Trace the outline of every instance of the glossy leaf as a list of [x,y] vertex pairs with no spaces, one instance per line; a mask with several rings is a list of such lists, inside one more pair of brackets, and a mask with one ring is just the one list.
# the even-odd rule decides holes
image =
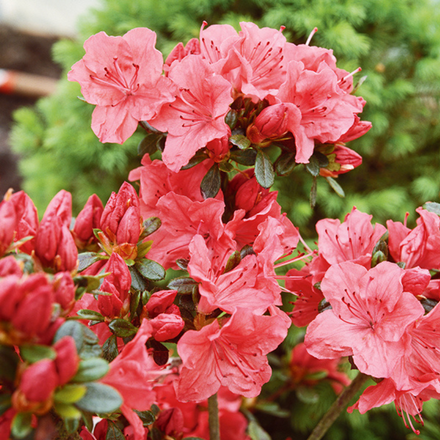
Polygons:
[[108,413],[116,411],[123,404],[123,400],[118,392],[113,388],[101,383],[86,383],[87,390],[85,396],[76,403],[76,406],[81,409],[87,411],[94,413]]
[[109,328],[116,336],[121,337],[127,337],[136,334],[137,330],[138,329],[129,322],[123,319],[119,318],[112,320],[109,324]]
[[256,161],[257,153],[254,149],[249,149],[245,150],[241,150],[231,151],[230,155],[230,159],[238,163],[239,164],[246,166],[254,166]]
[[213,198],[217,195],[220,189],[221,185],[221,177],[219,168],[217,163],[214,163],[208,171],[202,180],[200,188],[202,194],[204,199]]
[[71,381],[74,382],[89,382],[97,380],[105,376],[109,370],[109,363],[105,360],[101,358],[90,358],[80,362],[77,372]]
[[159,281],[165,278],[165,269],[158,263],[152,260],[147,259],[143,259],[135,263],[135,267],[140,274],[145,278],[154,281]]
[[40,360],[45,359],[50,359],[54,360],[56,357],[56,351],[52,347],[41,345],[34,344],[30,345],[24,345],[20,346],[20,356],[26,361],[30,363],[34,363]]
[[255,176],[259,184],[264,188],[269,188],[273,185],[275,177],[273,166],[270,160],[264,152],[260,151],[257,154],[255,165]]

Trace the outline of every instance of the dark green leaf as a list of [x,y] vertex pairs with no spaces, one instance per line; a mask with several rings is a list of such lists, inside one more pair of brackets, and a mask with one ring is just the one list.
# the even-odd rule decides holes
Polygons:
[[158,341],[157,341],[153,339],[149,339],[146,344],[146,346],[150,349],[152,349],[153,354],[153,358],[157,365],[161,366],[165,365],[168,361],[169,356],[169,352],[168,348]]
[[316,403],[319,399],[319,394],[312,388],[304,386],[299,386],[296,390],[296,394],[299,400],[307,404],[311,404]]
[[134,410],[135,413],[139,416],[142,421],[143,425],[146,426],[150,425],[155,422],[156,417],[152,411],[140,411]]
[[136,316],[138,307],[140,302],[141,293],[140,291],[136,291],[131,294],[130,303],[130,314],[132,320],[135,316]]
[[280,154],[276,161],[274,165],[276,174],[279,176],[288,176],[292,172],[296,165],[295,158],[295,153],[289,151],[285,151]]
[[82,418],[87,429],[91,432],[92,432],[94,424],[93,420],[93,416],[90,412],[84,411],[82,411]]
[[156,231],[160,228],[161,224],[161,220],[157,217],[150,217],[144,221],[142,225],[144,229],[142,234],[142,238],[144,238]]
[[240,253],[241,259],[243,259],[248,255],[256,255],[255,251],[253,250],[252,246],[248,245],[246,245],[241,249]]
[[8,394],[0,394],[0,418],[4,413],[4,412],[8,410],[11,406],[11,398],[12,396]]
[[49,359],[54,360],[56,357],[56,351],[52,347],[41,345],[34,344],[30,345],[22,345],[20,348],[20,354],[23,359],[31,363],[34,363],[40,360],[45,359]]
[[372,255],[371,264],[371,268],[372,268],[376,266],[380,263],[386,261],[387,261],[387,257],[383,252],[379,250]]
[[83,252],[85,253],[80,253],[78,256],[79,265],[77,271],[80,272],[84,270],[96,262],[102,259],[102,256],[99,255],[93,252]]
[[311,175],[315,177],[319,175],[320,170],[320,166],[319,161],[315,156],[311,156],[309,160],[309,163],[305,164],[306,169]]
[[189,260],[183,259],[177,259],[176,262],[177,266],[181,269],[187,271]]
[[197,282],[191,278],[187,277],[179,277],[174,279],[168,284],[168,288],[173,290],[177,290],[179,293],[184,294],[191,294],[193,291],[194,286],[198,286]]
[[71,381],[74,382],[91,382],[99,379],[106,375],[109,370],[109,363],[105,360],[101,358],[90,358],[80,362],[77,372]]
[[241,261],[241,256],[239,251],[235,251],[229,258],[226,265],[224,272],[225,273],[226,273],[232,270],[236,267],[238,266]]
[[123,319],[119,318],[112,320],[109,324],[110,329],[116,336],[121,337],[127,337],[136,334],[137,330],[138,329],[129,322]]
[[131,266],[132,267],[128,267],[131,275],[131,287],[136,290],[143,291],[147,289],[147,285],[145,280],[136,269],[135,267]]
[[106,440],[126,440],[125,436],[115,423],[114,423],[110,421],[108,422],[107,433],[105,439]]
[[345,197],[345,193],[343,189],[336,180],[328,176],[326,179],[330,186],[335,192],[339,197],[343,198]]
[[214,163],[208,171],[202,180],[200,188],[202,195],[204,199],[213,198],[217,195],[220,189],[221,185],[221,177],[218,165],[217,163]]
[[79,420],[80,416],[77,418],[65,418],[64,421],[64,426],[67,434],[73,434],[78,431],[79,425]]
[[248,434],[251,438],[253,440],[271,440],[271,438],[267,432],[254,420],[253,420],[249,422],[248,429]]
[[239,134],[238,134],[231,136],[229,139],[230,143],[231,143],[241,149],[244,150],[250,147],[251,143],[251,142],[245,135]]
[[99,288],[101,282],[102,276],[93,276],[85,275],[83,276],[77,276],[73,278],[74,284],[81,287],[85,287],[86,291],[87,292],[91,292]]
[[255,409],[280,418],[288,417],[291,413],[287,410],[284,410],[280,407],[278,403],[274,402],[260,401],[255,405]]
[[230,158],[232,160],[238,163],[239,164],[246,166],[252,166],[254,165],[256,161],[257,153],[254,149],[246,149],[248,150],[243,150],[231,151]]
[[229,126],[231,130],[233,130],[237,124],[238,120],[238,115],[236,110],[232,109],[227,113],[227,114],[225,118],[225,123]]
[[179,308],[182,309],[182,308],[190,312],[192,312],[196,311],[196,306],[191,296],[189,295],[180,295],[179,300]]
[[138,146],[138,155],[141,156],[148,153],[150,155],[154,154],[157,150],[157,143],[162,136],[163,138],[163,133],[149,133],[142,139]]
[[427,211],[432,212],[440,216],[440,203],[432,202],[429,202],[425,203],[424,207]]
[[143,277],[153,281],[159,281],[165,278],[165,269],[158,263],[152,260],[147,259],[143,259],[135,263],[135,267]]
[[324,154],[318,151],[315,151],[313,155],[318,161],[319,165],[319,166],[323,168],[328,166],[329,165],[329,161],[327,156]]
[[197,165],[209,157],[208,156],[204,151],[205,150],[198,150],[194,156],[189,160],[188,164],[182,167],[181,170],[186,170],[191,168]]
[[220,161],[219,166],[220,171],[227,173],[231,172],[234,168],[233,165],[228,162],[221,162]]
[[18,412],[14,417],[11,424],[11,432],[14,437],[19,438],[24,438],[30,433],[32,429],[31,425],[32,421],[32,413],[28,412]]
[[117,356],[118,355],[117,340],[115,335],[112,335],[107,339],[103,345],[102,349],[103,353],[103,358],[109,362],[113,361]]
[[119,393],[112,387],[99,383],[86,383],[87,390],[85,396],[76,403],[76,406],[82,410],[88,411],[94,413],[110,413],[116,411],[121,405],[123,401]]
[[269,188],[273,185],[275,176],[273,166],[270,160],[264,152],[258,151],[255,164],[255,176],[259,184],[264,188]]
[[81,309],[77,311],[77,315],[86,320],[92,320],[101,322],[105,320],[102,314],[93,310],[83,309]]

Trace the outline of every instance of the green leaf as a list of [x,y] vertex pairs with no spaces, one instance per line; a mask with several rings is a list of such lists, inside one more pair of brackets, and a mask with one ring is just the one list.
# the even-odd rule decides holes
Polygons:
[[[54,408],[57,413],[64,419],[79,419],[81,416],[81,411],[78,410],[74,405],[66,403],[59,402],[55,402],[54,404]],[[84,389],[84,393],[85,395],[85,391]]]
[[164,268],[158,263],[152,260],[147,259],[143,259],[135,263],[135,267],[144,278],[154,281],[159,281],[164,279],[166,273]]
[[307,404],[312,404],[318,402],[319,398],[319,394],[312,388],[310,388],[305,386],[301,386],[296,389],[296,394],[299,400]]
[[126,440],[125,436],[116,424],[110,421],[108,422],[107,433],[105,439],[106,440]]
[[105,376],[109,370],[109,363],[105,360],[101,358],[90,358],[80,362],[77,373],[75,375],[71,380],[73,382],[91,382],[99,379]]
[[280,408],[279,404],[275,402],[260,401],[255,405],[255,409],[274,416],[282,418],[288,417],[290,415],[290,411]]
[[208,156],[205,152],[204,150],[198,150],[194,156],[189,160],[188,164],[182,167],[181,170],[186,170],[191,168],[197,165],[203,161],[208,158]]
[[427,211],[432,212],[440,216],[440,203],[432,202],[429,202],[425,203],[424,207]]
[[137,310],[140,302],[141,293],[140,291],[136,291],[131,294],[130,303],[130,316],[132,320],[137,314]]
[[138,156],[142,156],[147,153],[150,155],[154,154],[157,150],[158,147],[157,144],[164,135],[161,133],[149,133],[142,139],[138,145]]
[[144,238],[156,231],[160,228],[161,224],[161,220],[157,217],[151,217],[143,221],[142,227],[143,226],[142,238]]
[[4,414],[11,406],[12,405],[11,400],[12,396],[9,394],[0,394],[0,416]]
[[198,286],[198,283],[196,281],[189,277],[179,277],[174,279],[168,284],[168,288],[172,290],[176,290],[181,294],[190,294],[193,292],[193,288]]
[[231,151],[230,155],[230,159],[234,161],[239,164],[246,166],[254,166],[254,165],[256,161],[257,153],[254,149],[246,149],[248,150],[243,150]]
[[86,269],[97,261],[102,260],[102,256],[93,252],[86,252],[78,254],[78,259],[79,263],[77,271],[80,272]]
[[128,268],[130,272],[131,278],[131,287],[136,290],[141,291],[143,291],[147,289],[147,285],[145,280],[136,269],[136,268],[132,266]]
[[331,177],[327,176],[326,179],[330,186],[335,192],[339,197],[343,198],[345,197],[345,193],[343,189],[336,180]]
[[236,267],[238,266],[241,261],[241,256],[239,251],[235,251],[229,258],[226,265],[224,272],[225,273],[226,273],[232,270]]
[[313,155],[318,161],[320,167],[323,168],[327,167],[329,165],[329,161],[328,157],[324,154],[318,151],[315,151]]
[[232,172],[234,168],[233,165],[228,162],[223,161],[225,162],[219,162],[219,167],[220,171],[227,173]]
[[119,318],[112,320],[109,324],[110,329],[116,336],[121,337],[127,337],[136,334],[137,330],[138,329],[129,322],[123,319]]
[[221,185],[221,177],[218,165],[217,163],[214,163],[208,171],[202,180],[200,187],[200,189],[204,199],[213,198],[217,195],[220,189]]
[[275,167],[275,171],[278,176],[288,176],[292,172],[296,165],[295,158],[295,153],[288,151],[283,151],[280,155],[275,162],[274,167]]
[[76,418],[65,418],[64,421],[64,426],[67,433],[68,434],[73,434],[78,431],[79,427],[79,420],[82,414],[80,411],[80,417]]
[[117,356],[118,355],[117,340],[117,338],[114,334],[107,339],[103,345],[102,349],[103,353],[103,358],[109,362],[113,361]]
[[251,438],[253,440],[271,440],[271,438],[267,432],[254,420],[253,420],[249,422],[248,429],[248,434]]
[[31,363],[34,363],[40,360],[45,359],[49,359],[54,360],[56,357],[56,351],[52,347],[41,345],[34,344],[32,345],[24,345],[20,347],[20,354],[23,359]]
[[104,318],[102,314],[93,310],[83,309],[81,309],[77,311],[77,315],[81,317],[82,319],[98,321],[100,322],[104,321]]
[[256,255],[255,251],[254,251],[252,246],[248,245],[245,245],[240,251],[240,255],[242,260],[243,259],[248,255]]
[[189,260],[185,259],[177,259],[176,262],[177,266],[181,269],[187,271],[188,269]]
[[236,110],[232,109],[227,113],[227,114],[225,117],[225,123],[229,126],[231,130],[233,130],[237,124],[238,120],[238,115]]
[[71,336],[75,341],[76,348],[79,355],[82,359],[94,357],[99,357],[101,354],[101,349],[98,338],[95,333],[86,326],[75,320],[69,320],[64,323],[61,326],[57,331],[54,338],[54,343],[56,342],[65,336]]
[[13,436],[19,438],[23,438],[27,436],[31,432],[32,428],[31,424],[32,422],[32,413],[28,412],[18,412],[14,417],[11,424],[11,432]]
[[305,164],[305,167],[308,172],[313,176],[316,177],[319,175],[320,169],[320,165],[319,161],[315,155],[314,155],[310,157],[309,162],[310,163]]
[[89,383],[84,385],[86,385],[87,389],[85,396],[76,403],[76,406],[82,410],[88,411],[94,413],[110,413],[119,409],[123,402],[123,400],[118,392],[112,387],[99,383]]
[[74,403],[79,400],[84,396],[87,388],[83,385],[71,384],[67,384],[57,391],[54,395],[54,401],[67,404]]
[[264,152],[258,151],[255,164],[255,176],[259,184],[264,188],[269,188],[273,185],[275,176],[273,166],[270,160]]
[[90,293],[94,290],[98,289],[100,286],[100,281],[102,277],[103,279],[103,275],[97,276],[93,276],[86,275],[82,276],[77,276],[73,279],[76,286],[83,287],[86,289],[85,291]]
[[143,425],[146,426],[150,425],[155,422],[156,418],[153,412],[151,411],[140,411],[134,410],[135,413],[139,416],[142,421]]
[[318,178],[314,177],[312,185],[310,192],[310,204],[311,208],[314,208],[316,204],[317,190],[317,179]]
[[251,146],[251,142],[245,135],[239,134],[235,134],[229,138],[230,143],[231,143],[236,146],[242,150],[244,150],[250,147]]
[[[137,254],[136,259],[138,260],[144,258],[151,248],[153,243],[150,239],[150,241],[146,241],[141,243],[137,245]],[[131,267],[134,263],[134,261],[132,265],[131,263]]]

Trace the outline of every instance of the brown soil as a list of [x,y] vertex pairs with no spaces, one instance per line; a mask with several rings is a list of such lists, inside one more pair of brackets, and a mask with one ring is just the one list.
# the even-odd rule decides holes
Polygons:
[[[1,69],[14,70],[57,78],[60,76],[61,70],[51,59],[51,48],[56,39],[22,33],[5,26],[0,26],[0,65]],[[23,96],[0,94],[0,201],[5,192],[11,187],[15,190],[20,190],[20,176],[18,175],[17,164],[18,157],[10,151],[9,134],[13,120],[12,115],[13,111],[23,106],[30,106],[35,103],[35,99]]]

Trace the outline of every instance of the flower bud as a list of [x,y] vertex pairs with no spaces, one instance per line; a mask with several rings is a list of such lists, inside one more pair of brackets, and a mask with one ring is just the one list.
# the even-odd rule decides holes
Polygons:
[[48,359],[44,359],[31,365],[23,372],[18,390],[23,394],[27,401],[32,402],[42,402],[50,398],[58,383],[58,377],[54,362]]
[[2,256],[6,251],[11,244],[13,239],[16,222],[16,217],[15,210],[13,204],[9,201],[3,201],[0,205],[0,256]]
[[80,360],[79,355],[78,357],[75,341],[71,336],[65,336],[54,344],[53,348],[56,350],[57,356],[55,360],[55,364],[58,375],[58,385],[63,385],[67,383],[77,372]]
[[51,213],[44,217],[37,232],[35,240],[35,253],[44,267],[50,267],[57,253],[57,249],[61,234],[61,224],[55,213]]
[[332,177],[336,177],[340,174],[346,173],[352,170],[362,164],[362,157],[357,153],[341,144],[336,144],[334,149],[332,153],[329,157],[330,165],[326,168],[320,168],[320,175],[326,177],[328,176]]
[[155,423],[155,426],[168,436],[180,436],[184,428],[184,421],[183,414],[180,408],[175,407],[173,408],[169,408],[161,411],[157,420]]
[[70,271],[74,270],[77,266],[78,260],[78,251],[71,233],[64,224],[61,230],[61,235],[57,250],[57,255],[59,258],[54,266],[57,271]]
[[10,275],[0,280],[0,320],[9,321],[13,316],[18,305],[25,295],[25,292],[19,288],[19,276],[14,275]]
[[183,320],[179,315],[162,313],[152,320],[150,321],[153,327],[153,336],[157,341],[161,342],[169,340],[174,338],[179,335],[183,328],[185,324]]
[[60,272],[56,274],[53,281],[54,293],[54,300],[60,305],[63,310],[69,310],[72,306],[74,302],[75,294],[75,286],[72,278],[69,272]]
[[100,228],[101,218],[103,210],[103,205],[101,201],[97,195],[93,194],[88,200],[81,212],[80,212],[76,218],[75,223],[73,230],[75,236],[81,242],[85,243],[94,238],[93,229]]
[[177,294],[177,290],[164,290],[153,293],[145,306],[145,308],[148,312],[150,318],[153,318],[164,312],[172,305],[175,298]]
[[139,208],[133,207],[135,206],[130,206],[124,214],[119,224],[117,231],[116,240],[118,244],[122,244],[126,243],[135,244],[139,241],[140,229],[140,215]]
[[262,110],[253,123],[247,129],[246,135],[251,142],[255,144],[259,144],[266,139],[273,139],[283,136],[288,130],[287,108],[283,103],[270,106]]
[[16,275],[20,278],[23,274],[22,267],[18,262],[13,256],[9,256],[4,258],[0,259],[0,278],[5,277],[9,275]]
[[43,219],[47,216],[54,215],[60,220],[61,224],[66,225],[69,229],[70,225],[72,216],[72,198],[70,193],[64,190],[60,190],[54,197],[49,204],[44,214]]

